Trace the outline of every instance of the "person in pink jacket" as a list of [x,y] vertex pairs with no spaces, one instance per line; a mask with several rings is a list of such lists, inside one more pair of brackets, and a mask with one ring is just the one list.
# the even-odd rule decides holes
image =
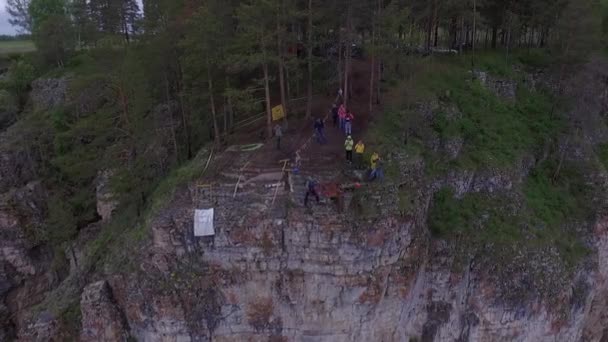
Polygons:
[[351,110],[347,110],[344,120],[345,124],[345,134],[347,135],[351,135],[352,133],[352,124],[354,119],[354,115],[349,111]]
[[340,130],[344,130],[345,124],[345,119],[347,110],[346,109],[343,103],[339,108],[338,112],[339,120],[339,124]]

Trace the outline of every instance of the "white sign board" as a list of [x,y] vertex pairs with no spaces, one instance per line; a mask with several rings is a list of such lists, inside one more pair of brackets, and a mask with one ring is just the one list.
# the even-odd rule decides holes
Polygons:
[[214,223],[214,209],[212,208],[210,209],[202,209],[204,210],[197,209],[195,210],[194,219],[194,236],[198,237],[211,236],[215,236],[213,221]]

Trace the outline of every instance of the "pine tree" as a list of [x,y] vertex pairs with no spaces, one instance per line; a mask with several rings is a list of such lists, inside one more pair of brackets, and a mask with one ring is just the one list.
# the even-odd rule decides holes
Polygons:
[[77,46],[81,47],[94,44],[98,37],[98,31],[94,23],[91,19],[89,8],[87,0],[74,0],[70,5],[69,11],[72,19],[76,36]]
[[33,0],[30,5],[29,10],[32,22],[32,30],[35,42],[45,62],[52,63],[63,66],[68,53],[74,48],[74,36],[70,19],[67,14],[67,7],[64,0]]
[[[180,45],[188,52],[183,56],[185,68],[184,73],[190,94],[195,97],[196,102],[200,102],[199,94],[206,93],[211,116],[210,120],[214,131],[215,142],[219,145],[220,141],[220,133],[218,121],[219,108],[217,99],[218,89],[216,80],[224,80],[224,60],[226,56],[227,37],[230,30],[222,19],[221,9],[218,1],[212,0],[197,10],[194,16],[190,19],[185,38]],[[206,84],[200,84],[203,79]]]
[[308,71],[307,94],[307,103],[306,118],[310,118],[312,112],[313,90],[313,39],[314,35],[313,16],[313,0],[308,0],[308,10],[307,19],[308,23],[307,28],[307,67]]
[[243,67],[248,68],[261,68],[263,75],[263,84],[265,95],[265,101],[267,120],[266,132],[268,137],[272,137],[272,118],[270,98],[270,75],[269,68],[270,64],[276,60],[276,54],[272,53],[274,51],[276,27],[275,17],[272,15],[276,10],[272,0],[251,0],[242,2],[237,10],[237,17],[239,21],[239,26],[237,39],[237,49],[239,52],[237,58]]
[[123,33],[127,42],[129,42],[132,34],[138,31],[138,22],[140,18],[139,15],[140,9],[137,0],[121,0],[118,5],[119,5],[120,24],[122,33]]

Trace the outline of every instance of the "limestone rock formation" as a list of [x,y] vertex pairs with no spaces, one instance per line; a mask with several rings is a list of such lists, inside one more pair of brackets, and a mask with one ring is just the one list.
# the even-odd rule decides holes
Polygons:
[[122,314],[114,302],[111,290],[106,281],[100,281],[89,285],[83,290],[80,304],[82,313],[82,329],[80,339],[82,341],[127,341],[128,334]]
[[[465,245],[431,236],[427,221],[433,197],[441,188],[450,187],[458,199],[473,194],[504,194],[516,211],[520,187],[538,161],[526,154],[509,168],[451,169],[436,177],[424,173],[424,159],[400,150],[386,157],[397,164],[401,183],[371,184],[350,195],[342,213],[328,202],[302,207],[305,175],[289,174],[287,187],[282,187],[283,172],[254,165],[250,168],[258,170],[235,186],[231,174],[241,178],[241,167],[251,159],[247,151],[224,151],[217,158],[224,171],[215,177],[213,191],[190,183],[176,188],[150,216],[138,241],[131,236],[105,237],[94,247],[104,243],[126,246],[118,265],[100,264],[88,268],[85,246],[104,230],[95,224],[81,230],[77,240],[66,248],[71,268],[70,290],[59,294],[80,293],[80,340],[87,341],[344,341],[599,341],[608,339],[608,283],[608,220],[604,212],[571,228],[584,237],[590,252],[571,274],[565,271],[555,250],[509,250],[511,258],[501,258],[499,246],[482,245],[478,253],[467,253]],[[49,271],[49,253],[34,238],[45,211],[38,201],[45,193],[22,162],[24,153],[0,153],[0,158],[17,162],[0,167],[0,340],[48,341],[61,336],[60,314],[42,311],[29,321],[26,312],[42,301],[55,281]],[[576,144],[559,145],[566,161],[592,160],[593,145],[608,142],[605,124],[600,124],[608,101],[605,81],[608,70],[586,68],[573,81],[590,84],[583,87],[565,87],[565,93],[588,103],[570,114],[588,134]],[[467,142],[459,136],[442,142],[436,135],[420,136],[421,142],[447,158],[456,159]],[[215,208],[215,237],[198,238],[193,235],[194,209]],[[97,189],[99,214],[108,221],[116,205],[106,186],[110,173],[101,173]],[[422,120],[432,121],[440,109],[450,121],[458,119],[461,114],[435,98],[419,108]],[[481,83],[508,99],[515,96],[515,85],[480,74]],[[315,174],[327,181],[341,176],[355,182],[364,176],[318,165]],[[600,172],[586,180],[600,189],[608,188],[608,174]],[[158,164],[164,164],[170,144],[163,141]],[[158,117],[172,110],[169,106],[156,109]],[[593,199],[604,206],[606,197]]]
[[46,79],[38,79],[32,82],[32,89],[30,97],[35,111],[45,111],[50,109],[57,108],[63,104],[64,104],[68,93],[69,82],[67,78],[50,78]]
[[517,82],[514,80],[503,78],[494,77],[488,73],[483,71],[475,70],[473,73],[474,77],[479,80],[480,83],[489,90],[496,94],[498,96],[509,101],[514,101],[516,97],[517,87]]

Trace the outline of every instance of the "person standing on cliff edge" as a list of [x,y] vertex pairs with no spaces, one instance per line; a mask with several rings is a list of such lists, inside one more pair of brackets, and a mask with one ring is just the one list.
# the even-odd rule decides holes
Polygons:
[[306,184],[307,191],[305,196],[304,203],[305,206],[308,206],[308,199],[311,195],[315,197],[318,204],[320,201],[320,199],[316,189],[317,183],[312,177],[309,177]]

